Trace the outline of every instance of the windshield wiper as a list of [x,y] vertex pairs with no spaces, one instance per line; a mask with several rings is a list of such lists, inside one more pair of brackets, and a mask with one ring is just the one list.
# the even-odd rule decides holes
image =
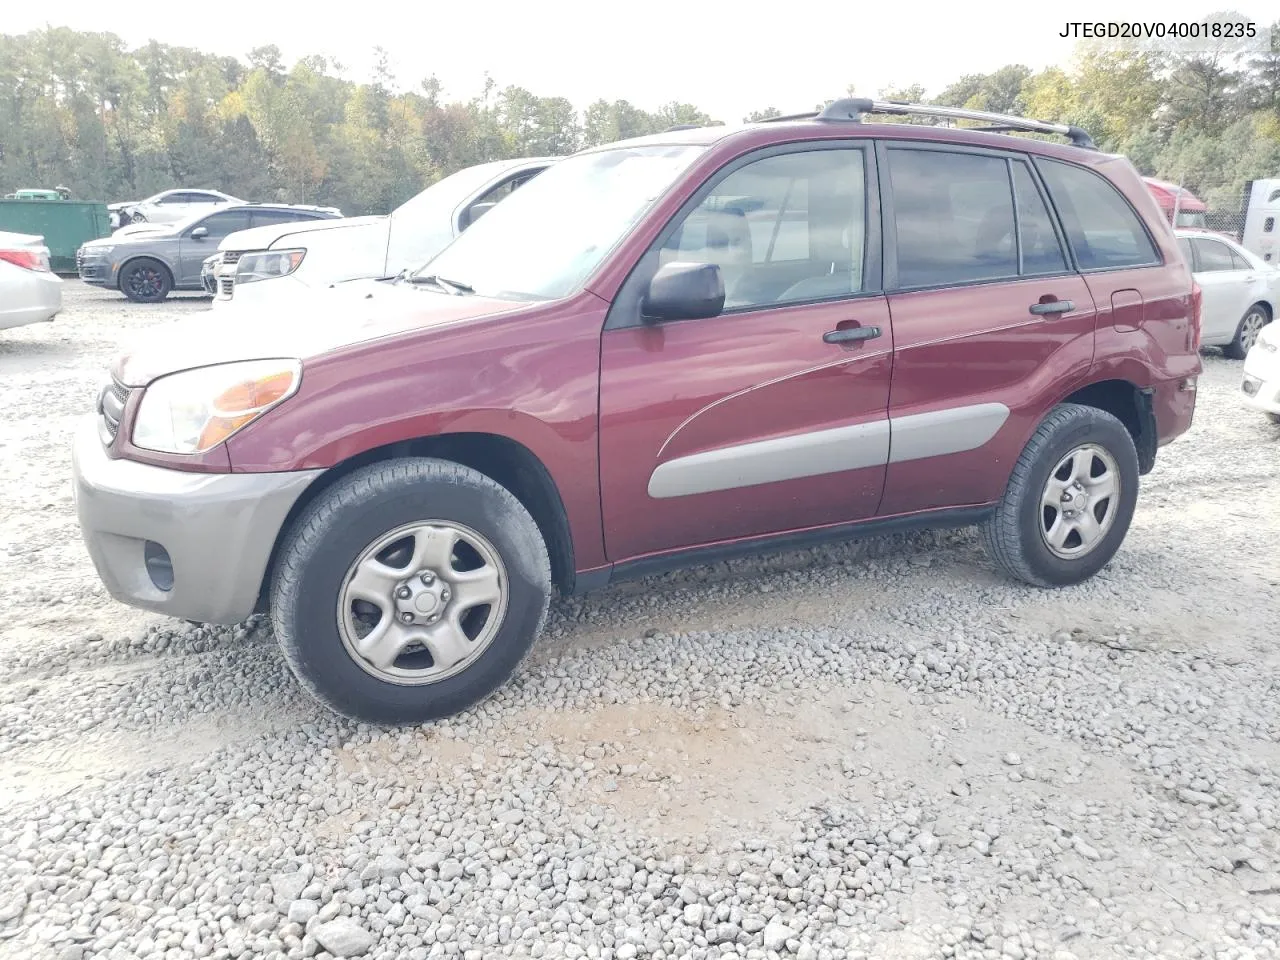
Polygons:
[[453,281],[436,275],[414,275],[405,279],[409,282],[415,284],[431,285],[439,287],[454,295],[471,294],[475,292],[471,286],[457,281]]

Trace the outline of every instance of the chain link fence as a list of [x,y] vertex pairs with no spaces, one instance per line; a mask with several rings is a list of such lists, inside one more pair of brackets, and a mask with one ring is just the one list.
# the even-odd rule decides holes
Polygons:
[[1239,242],[1244,234],[1248,201],[1246,182],[1225,178],[1221,173],[1213,171],[1192,171],[1168,180],[1147,178],[1148,185],[1175,227],[1204,229],[1225,234]]

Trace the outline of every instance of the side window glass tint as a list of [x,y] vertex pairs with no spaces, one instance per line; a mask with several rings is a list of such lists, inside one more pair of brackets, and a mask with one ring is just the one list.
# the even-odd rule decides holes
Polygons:
[[1191,243],[1188,238],[1183,237],[1178,239],[1178,244],[1183,257],[1188,266],[1194,269],[1195,265]]
[[241,210],[223,212],[206,217],[200,224],[207,227],[209,237],[224,237],[234,232],[249,228],[249,212]]
[[1040,275],[1067,271],[1067,263],[1053,226],[1052,218],[1027,165],[1022,162],[1015,162],[1012,166],[1018,217],[1019,239],[1021,250],[1023,275]]
[[1234,270],[1243,271],[1253,269],[1251,265],[1238,253],[1230,248],[1228,248],[1231,257]]
[[1018,276],[1013,199],[1007,162],[1002,158],[921,150],[890,149],[889,156],[897,245],[898,285],[904,287],[948,285]]
[[1085,169],[1061,162],[1038,159],[1037,164],[1043,175],[1062,220],[1077,261],[1082,269],[1099,269],[1159,264],[1159,257],[1140,219],[1117,189],[1102,177]]
[[847,296],[862,291],[866,228],[864,155],[861,150],[837,149],[783,154],[755,161],[729,174],[678,226],[658,253],[658,266],[671,262],[711,262],[720,266],[726,289],[726,310]]
[[284,223],[295,222],[296,218],[292,213],[286,211],[256,210],[251,213],[252,227]]
[[1213,240],[1196,239],[1192,240],[1198,256],[1200,272],[1218,272],[1234,270],[1231,251],[1226,245]]

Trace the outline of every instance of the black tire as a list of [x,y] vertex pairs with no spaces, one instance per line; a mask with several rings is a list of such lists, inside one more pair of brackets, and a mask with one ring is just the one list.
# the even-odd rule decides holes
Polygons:
[[167,267],[158,261],[150,258],[140,258],[129,263],[120,271],[119,288],[127,298],[137,303],[157,303],[166,299],[173,287],[173,279]]
[[[1132,519],[1138,495],[1139,467],[1134,441],[1122,423],[1114,416],[1096,408],[1074,404],[1059,404],[1044,418],[1016,462],[1002,500],[983,527],[983,540],[989,556],[1012,577],[1039,587],[1069,586],[1088,579],[1110,561],[1123,541]],[[1105,450],[1116,462],[1120,488],[1110,527],[1090,552],[1066,560],[1052,552],[1042,531],[1042,498],[1051,473],[1070,452],[1084,444],[1093,444]]]
[[[376,724],[420,723],[456,714],[489,696],[510,679],[542,630],[552,589],[548,552],[538,527],[523,505],[506,489],[480,472],[451,462],[423,457],[380,462],[358,470],[323,492],[302,512],[284,536],[272,580],[270,609],[276,637],[294,674],[313,697],[345,717]],[[460,673],[425,685],[403,685],[377,677],[359,664],[343,642],[338,623],[339,598],[348,568],[373,541],[403,525],[429,519],[459,523],[484,536],[495,548],[506,570],[507,610],[496,633],[480,655]]]
[[1233,340],[1223,348],[1224,355],[1230,359],[1243,360],[1256,339],[1257,333],[1270,322],[1271,318],[1266,307],[1260,303],[1255,303],[1248,308],[1238,324]]
[[1270,423],[1274,425],[1280,425],[1280,414],[1269,412],[1264,412],[1265,416]]

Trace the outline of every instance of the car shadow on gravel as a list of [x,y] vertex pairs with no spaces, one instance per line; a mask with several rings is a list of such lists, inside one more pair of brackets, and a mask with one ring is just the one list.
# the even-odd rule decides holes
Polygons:
[[20,365],[25,361],[41,361],[60,358],[74,358],[78,356],[79,351],[69,338],[52,337],[47,339],[11,339],[4,336],[0,330],[0,373],[19,372],[14,368],[7,365],[11,361],[15,361]]

